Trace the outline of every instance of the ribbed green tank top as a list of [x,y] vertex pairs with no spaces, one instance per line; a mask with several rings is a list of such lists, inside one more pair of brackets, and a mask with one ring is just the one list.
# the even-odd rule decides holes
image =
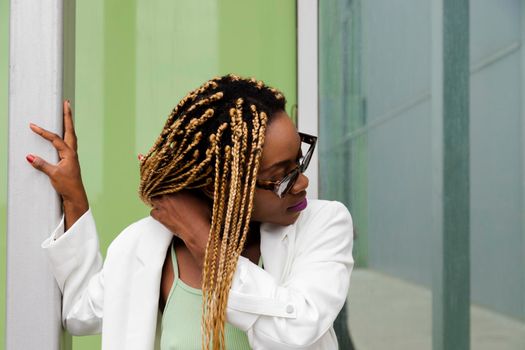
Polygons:
[[[189,350],[201,350],[202,341],[201,330],[202,294],[201,290],[189,286],[179,279],[178,272],[178,266],[174,246],[172,243],[171,248],[171,253],[174,275],[174,281],[167,299],[162,317],[161,328],[161,350],[174,350],[178,349]],[[230,350],[241,350],[250,349],[246,334],[238,328],[226,323],[225,328],[225,333],[226,349]]]

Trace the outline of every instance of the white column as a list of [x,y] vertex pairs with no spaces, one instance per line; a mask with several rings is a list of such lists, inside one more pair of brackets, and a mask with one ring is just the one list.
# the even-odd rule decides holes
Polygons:
[[[299,131],[318,136],[319,132],[318,127],[318,0],[297,0],[297,49],[298,109],[298,127]],[[308,169],[305,174],[309,177],[310,183],[308,191],[308,197],[314,199],[318,197],[319,182],[318,179],[319,168],[318,157],[318,151],[317,147]]]
[[[74,80],[74,19],[75,11],[74,0],[43,0],[35,1],[11,0],[10,7],[9,115],[9,136],[7,236],[6,341],[6,350],[31,349],[62,349],[70,347],[70,337],[64,335],[61,328],[61,295],[49,268],[47,260],[40,246],[42,242],[58,224],[62,213],[59,199],[45,175],[38,172],[27,163],[25,156],[30,153],[38,154],[51,162],[57,162],[57,153],[50,144],[31,132],[28,125],[33,122],[57,133],[62,134],[62,98],[72,99]],[[68,93],[64,93],[63,85]]]

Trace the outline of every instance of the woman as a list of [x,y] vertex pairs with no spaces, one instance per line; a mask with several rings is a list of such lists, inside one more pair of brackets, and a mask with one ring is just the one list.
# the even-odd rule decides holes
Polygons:
[[[130,225],[112,243],[102,266],[96,231],[82,183],[76,151],[76,142],[69,103],[64,106],[64,139],[33,124],[31,129],[54,144],[62,160],[55,166],[31,154],[27,159],[37,169],[47,174],[64,203],[64,222],[43,245],[48,253],[56,279],[63,293],[63,324],[73,334],[89,334],[102,332],[103,349],[241,348],[266,349],[337,349],[333,323],[346,298],[352,266],[352,218],[342,203],[305,200],[308,180],[304,175],[317,138],[298,133],[285,111],[285,99],[281,93],[259,81],[229,75],[211,80],[187,95],[171,113],[161,134],[147,155],[141,158],[140,198],[152,207],[151,216]],[[310,146],[303,156],[301,149],[302,142]]]

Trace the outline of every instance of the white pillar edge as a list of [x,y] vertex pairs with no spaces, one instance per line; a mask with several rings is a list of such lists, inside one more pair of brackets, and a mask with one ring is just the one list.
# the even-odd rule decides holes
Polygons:
[[[28,123],[32,122],[62,135],[63,66],[63,28],[64,10],[69,11],[68,23],[74,23],[75,9],[74,0],[44,0],[36,1],[10,0],[9,93],[7,236],[6,316],[5,350],[32,349],[62,349],[70,347],[70,338],[63,333],[61,325],[61,295],[41,245],[59,223],[62,214],[60,202],[47,177],[31,167],[25,158],[28,153],[36,154],[53,163],[57,162],[57,153],[49,143],[30,131]],[[71,33],[66,33],[67,41],[74,40],[74,25]]]
[[[319,135],[318,118],[318,41],[318,0],[297,0],[297,70],[298,114],[297,122],[299,131],[317,136]],[[309,166],[305,174],[309,179],[308,197],[312,199],[318,198],[319,186],[318,173],[319,175],[318,146],[315,151]]]

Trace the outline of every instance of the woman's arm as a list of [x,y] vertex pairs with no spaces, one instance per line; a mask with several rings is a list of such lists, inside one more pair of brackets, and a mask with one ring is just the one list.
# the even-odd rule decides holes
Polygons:
[[99,242],[93,217],[89,209],[66,232],[56,239],[57,234],[63,231],[63,220],[52,235],[41,244],[49,260],[52,272],[62,293],[62,320],[64,328],[74,335],[87,335],[100,333],[102,328],[104,289],[104,273],[102,259],[99,249]]
[[[345,206],[340,203],[323,201],[317,204],[312,214],[297,223],[294,243],[293,256],[288,257],[291,263],[287,273],[279,280],[248,260],[241,257],[238,264],[228,301],[227,318],[230,323],[246,331],[254,348],[291,349],[302,348],[331,349],[335,343],[327,341],[326,337],[332,326],[347,297],[353,261],[352,254],[352,218]],[[273,250],[268,245],[265,250]],[[275,244],[283,244],[279,241]]]
[[[263,269],[241,257],[238,263],[228,301],[227,318],[231,324],[246,331],[254,348],[289,349],[332,349],[334,343],[326,344],[326,337],[332,326],[347,297],[353,261],[352,254],[352,221],[350,213],[340,202],[324,202],[315,208],[316,213],[297,224],[295,238],[292,256],[286,257],[291,263],[286,274],[279,280]],[[268,245],[265,250],[273,250]],[[279,241],[274,244],[284,244]]]
[[30,124],[31,130],[52,143],[59,155],[59,162],[55,165],[49,163],[45,160],[36,155],[30,154],[26,156],[27,161],[36,169],[46,174],[49,178],[53,186],[62,199],[65,223],[64,228],[67,231],[82,215],[88,211],[89,207],[87,196],[82,182],[81,173],[77,152],[77,139],[74,128],[72,113],[69,101],[65,101],[63,105],[64,139],[58,135],[42,128],[34,124]]
[[77,154],[77,139],[74,128],[72,114],[69,101],[65,101],[63,107],[64,138],[34,124],[30,125],[31,130],[52,143],[59,155],[59,162],[54,165],[35,155],[29,154],[26,158],[31,165],[48,176],[52,185],[61,197],[64,211],[64,218],[56,229],[42,245],[51,263],[51,269],[63,295],[62,302],[62,318],[64,327],[73,335],[84,335],[100,333],[102,326],[102,317],[104,282],[101,257],[95,224],[89,208],[87,196],[82,182],[79,162]]

